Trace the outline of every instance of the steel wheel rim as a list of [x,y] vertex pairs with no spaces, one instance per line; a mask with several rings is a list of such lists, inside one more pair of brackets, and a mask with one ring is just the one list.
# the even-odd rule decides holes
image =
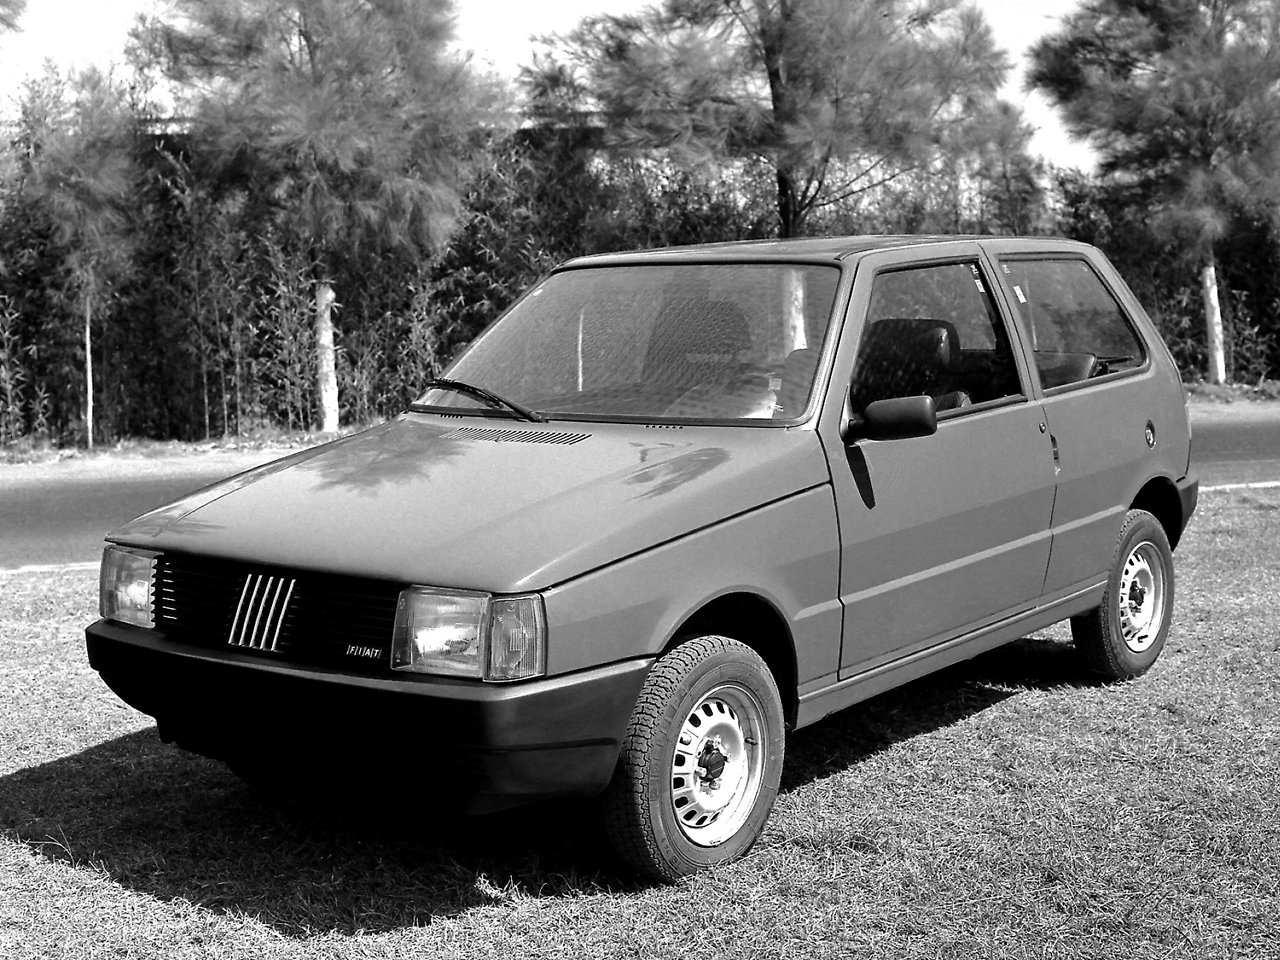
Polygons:
[[695,844],[708,847],[719,845],[733,837],[750,817],[760,791],[764,762],[764,708],[753,692],[735,682],[717,686],[702,697],[686,715],[677,735],[669,782],[670,800],[675,820],[684,836]]
[[1164,568],[1160,555],[1154,544],[1144,541],[1133,548],[1127,557],[1121,572],[1118,594],[1119,620],[1122,639],[1128,649],[1135,653],[1145,653],[1155,642],[1163,622],[1166,597],[1166,586]]

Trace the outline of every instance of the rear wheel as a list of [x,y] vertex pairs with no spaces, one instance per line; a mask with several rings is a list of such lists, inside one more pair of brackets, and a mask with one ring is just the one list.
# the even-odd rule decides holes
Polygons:
[[1124,680],[1139,676],[1152,666],[1163,649],[1171,621],[1174,595],[1174,573],[1172,552],[1163,528],[1154,515],[1142,510],[1130,510],[1118,537],[1106,591],[1100,607],[1071,619],[1073,641],[1094,672],[1109,680]]
[[784,751],[783,714],[778,689],[769,668],[753,650],[738,641],[718,636],[702,636],[680,644],[656,662],[645,682],[630,721],[614,778],[602,800],[605,826],[613,848],[626,864],[649,878],[667,882],[744,855],[760,835],[778,790]]

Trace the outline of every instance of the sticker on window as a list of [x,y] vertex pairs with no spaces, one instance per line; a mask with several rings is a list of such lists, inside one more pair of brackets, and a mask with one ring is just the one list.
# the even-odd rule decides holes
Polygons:
[[1028,302],[1020,286],[1015,284],[1013,289],[1020,303],[1025,304]]

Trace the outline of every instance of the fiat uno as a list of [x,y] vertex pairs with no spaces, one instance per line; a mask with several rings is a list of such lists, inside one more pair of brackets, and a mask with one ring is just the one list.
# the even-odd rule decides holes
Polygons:
[[1149,318],[1101,253],[1085,244],[1049,239],[872,237],[724,244],[584,258],[564,264],[531,289],[393,421],[227,479],[112,531],[101,566],[101,619],[86,630],[90,662],[120,698],[157,719],[160,737],[225,762],[251,780],[305,770],[336,782],[388,777],[399,789],[485,812],[545,797],[590,797],[620,858],[643,875],[666,881],[744,855],[762,832],[780,783],[786,731],[1069,617],[1078,652],[1104,680],[1132,679],[1152,667],[1167,639],[1175,596],[1172,552],[1196,504],[1197,481],[1189,474],[1189,431],[1179,374]]

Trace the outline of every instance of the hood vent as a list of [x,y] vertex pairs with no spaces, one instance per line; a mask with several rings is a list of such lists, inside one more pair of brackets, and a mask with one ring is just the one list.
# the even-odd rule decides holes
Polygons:
[[495,442],[518,442],[559,444],[563,445],[572,444],[589,438],[590,434],[504,428],[470,427],[460,427],[444,435],[442,439],[458,439],[485,440]]

